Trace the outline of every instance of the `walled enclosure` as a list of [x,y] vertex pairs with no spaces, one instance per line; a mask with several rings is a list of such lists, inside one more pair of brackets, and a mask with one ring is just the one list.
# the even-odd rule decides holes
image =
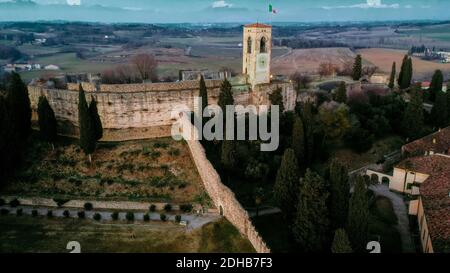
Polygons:
[[[176,83],[115,85],[102,85],[98,88],[88,84],[83,84],[87,100],[91,101],[91,96],[96,99],[104,130],[104,141],[111,140],[115,141],[170,136],[172,124],[177,121],[171,118],[171,111],[176,105],[184,104],[194,111],[194,98],[199,92],[199,81],[185,81]],[[231,190],[222,183],[219,175],[207,158],[204,149],[198,140],[186,140],[192,157],[206,190],[216,206],[223,214],[251,243],[257,252],[269,254],[270,250],[253,225],[247,211],[242,207]],[[28,86],[33,115],[33,121],[37,120],[37,107],[39,96],[43,95],[47,97],[51,106],[55,112],[58,122],[65,127],[60,133],[73,136],[78,134],[78,85],[69,85],[67,90],[48,89],[37,86]],[[255,86],[253,91],[248,91],[248,85],[233,86],[235,104],[245,105],[270,105],[268,95],[274,90],[281,87],[286,110],[293,110],[296,102],[296,93],[291,83],[282,82]],[[206,82],[208,90],[208,103],[217,104],[221,81],[211,80]],[[177,120],[196,130],[187,118],[187,116]]]
[[[86,98],[88,102],[94,97],[97,102],[97,106],[104,130],[104,141],[137,139],[170,136],[170,129],[173,122],[171,118],[171,112],[176,106],[185,105],[190,109],[194,111],[194,99],[199,93],[199,81],[184,81],[173,83],[133,84],[107,85],[96,86],[88,83],[81,84],[86,92]],[[33,121],[37,121],[37,108],[39,96],[45,95],[54,111],[59,124],[58,129],[60,134],[72,136],[78,135],[78,84],[69,84],[67,90],[53,89],[32,85],[28,86],[30,100],[33,113]],[[268,94],[279,87],[283,89],[286,108],[291,110],[295,105],[295,91],[290,83],[283,82],[256,86],[252,92],[246,84],[234,84],[233,89],[235,104],[246,105],[252,104],[259,105],[268,105]],[[221,80],[206,80],[206,84],[208,91],[208,104],[217,104]],[[125,128],[128,133],[123,133]]]

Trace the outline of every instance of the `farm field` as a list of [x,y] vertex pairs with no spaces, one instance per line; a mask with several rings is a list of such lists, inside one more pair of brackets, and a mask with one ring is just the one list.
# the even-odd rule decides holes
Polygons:
[[93,163],[89,163],[76,142],[70,139],[62,139],[56,144],[55,151],[47,144],[35,140],[27,154],[27,162],[14,178],[10,180],[2,191],[2,194],[11,194],[25,196],[70,199],[78,198],[82,199],[132,201],[162,201],[176,204],[185,203],[190,203],[205,196],[204,188],[195,167],[190,158],[189,152],[184,142],[176,142],[170,138],[143,141],[136,141],[116,143],[100,143],[93,157]]
[[78,241],[81,245],[81,252],[86,253],[205,253],[212,253],[255,252],[248,240],[244,239],[236,229],[225,219],[210,223],[198,229],[188,232],[184,227],[168,222],[129,223],[123,222],[112,223],[96,222],[92,220],[69,219],[8,215],[0,215],[0,253],[48,252],[53,253],[68,253],[66,246],[69,241]]
[[[386,73],[390,73],[392,67],[392,63],[396,61],[397,67],[398,72],[403,58],[407,51],[403,50],[386,49],[376,48],[372,48],[370,49],[362,49],[357,51],[365,60],[380,68],[380,70]],[[435,70],[440,69],[446,74],[450,73],[450,63],[445,64],[436,62],[422,60],[416,57],[412,57],[413,61],[413,65],[414,71],[413,78],[416,80],[426,80],[430,81],[433,74]]]
[[307,73],[316,73],[321,63],[330,62],[338,66],[341,66],[346,63],[354,60],[355,54],[348,48],[315,48],[311,49],[296,49],[278,57],[275,56],[272,61],[272,69],[274,74],[279,74],[290,75],[297,71]]

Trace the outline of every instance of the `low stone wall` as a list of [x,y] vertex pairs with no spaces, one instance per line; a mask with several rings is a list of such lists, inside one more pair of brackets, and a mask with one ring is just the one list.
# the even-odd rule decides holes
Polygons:
[[[258,253],[270,253],[270,249],[266,244],[253,225],[248,213],[241,205],[236,198],[232,190],[223,184],[219,175],[213,166],[207,158],[203,147],[198,140],[186,140],[193,159],[206,190],[221,214],[229,220],[250,242]],[[184,126],[191,126],[191,131],[195,133],[195,129],[187,118],[183,117],[178,121],[184,124]]]

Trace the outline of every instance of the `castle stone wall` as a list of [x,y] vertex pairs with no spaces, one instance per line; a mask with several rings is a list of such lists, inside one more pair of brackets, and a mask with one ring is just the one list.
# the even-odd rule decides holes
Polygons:
[[[194,99],[199,93],[199,81],[184,81],[186,82],[168,83],[138,84],[104,85],[99,85],[100,91],[92,91],[96,86],[84,82],[83,88],[86,92],[86,98],[89,104],[92,96],[96,100],[99,113],[105,133],[105,140],[121,140],[125,137],[132,139],[166,136],[170,135],[170,127],[173,122],[171,115],[172,110],[181,105],[186,105],[189,109],[194,110]],[[77,84],[70,84],[67,90],[55,89],[50,89],[43,87],[30,85],[28,89],[33,113],[33,121],[37,120],[37,108],[39,96],[46,96],[55,114],[59,124],[59,133],[67,135],[76,135],[78,131],[78,99],[79,93]],[[256,86],[254,91],[242,92],[236,91],[234,96],[235,104],[246,105],[250,104],[261,105],[269,104],[268,95],[279,86],[283,89],[286,109],[295,109],[295,98],[292,85],[288,83],[276,83]],[[208,103],[217,104],[221,81],[209,80],[205,82],[208,88]],[[130,135],[121,135],[121,129],[126,129],[133,133]]]
[[[271,253],[270,249],[256,230],[247,211],[243,208],[236,198],[232,190],[223,184],[219,175],[207,158],[203,147],[198,140],[187,140],[187,142],[193,161],[196,166],[205,188],[215,205],[230,222],[248,239],[258,253]],[[190,127],[192,133],[196,130],[185,116],[178,121],[183,124],[180,128],[186,128]]]

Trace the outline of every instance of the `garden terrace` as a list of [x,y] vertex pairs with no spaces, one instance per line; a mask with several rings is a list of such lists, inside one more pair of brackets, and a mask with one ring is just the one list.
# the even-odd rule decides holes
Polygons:
[[25,166],[9,181],[1,194],[11,195],[65,199],[128,201],[169,202],[175,204],[191,203],[205,196],[203,185],[190,158],[189,152],[184,142],[177,142],[170,138],[116,143],[101,143],[93,155],[93,163],[89,163],[74,139],[62,138],[56,143],[55,151],[47,144],[36,140],[30,144]]

